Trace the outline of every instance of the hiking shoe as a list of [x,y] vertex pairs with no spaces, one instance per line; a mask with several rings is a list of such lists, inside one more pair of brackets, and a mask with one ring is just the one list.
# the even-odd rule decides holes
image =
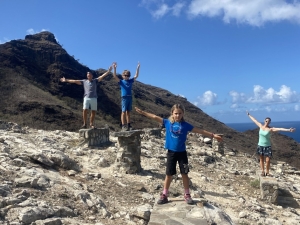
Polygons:
[[121,131],[127,131],[127,126],[125,125],[123,125]]
[[127,127],[127,131],[132,131],[133,129],[131,125]]
[[157,204],[164,204],[168,202],[168,199],[166,195],[165,194],[161,194],[160,198],[157,202]]
[[186,194],[185,193],[184,198],[186,202],[186,203],[191,205],[195,203],[194,202],[193,199],[192,199],[190,194]]

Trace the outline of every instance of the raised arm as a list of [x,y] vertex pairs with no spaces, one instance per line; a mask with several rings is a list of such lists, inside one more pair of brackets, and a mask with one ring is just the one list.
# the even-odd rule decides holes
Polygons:
[[98,82],[99,82],[104,78],[111,72],[112,68],[112,66],[110,66],[106,72],[97,78]]
[[206,131],[207,130],[204,130],[194,127],[191,132],[196,133],[198,133],[204,135],[208,137],[217,139],[218,142],[222,141],[222,137],[218,135],[215,135],[214,133]]
[[272,127],[270,130],[273,132],[283,131],[286,132],[295,132],[296,130],[297,129],[290,127],[292,128],[278,128]]
[[115,61],[112,66],[113,66],[113,75],[114,79],[118,82],[120,82],[120,79],[117,77],[116,72],[117,64]]
[[138,61],[138,63],[135,76],[134,77],[135,80],[138,78],[139,74],[140,63]]
[[150,113],[143,111],[140,109],[136,107],[135,108],[136,112],[138,112],[140,114],[145,116],[158,122],[161,124],[163,123],[163,118],[160,117],[155,115],[155,114]]
[[248,111],[247,114],[252,121],[260,128],[263,126],[260,122],[258,122],[253,116],[252,117]]
[[61,83],[62,82],[73,83],[80,85],[82,85],[81,81],[79,80],[75,80],[67,79],[64,77],[62,78],[60,78]]

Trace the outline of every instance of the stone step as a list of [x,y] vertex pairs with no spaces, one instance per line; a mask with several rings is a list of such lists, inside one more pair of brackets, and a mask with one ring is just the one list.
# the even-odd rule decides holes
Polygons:
[[207,225],[216,224],[229,225],[233,223],[227,214],[217,207],[209,203],[205,202],[201,199],[194,198],[194,205],[189,205],[184,201],[183,196],[176,198],[169,198],[169,203],[161,205],[155,204],[152,211],[148,225]]

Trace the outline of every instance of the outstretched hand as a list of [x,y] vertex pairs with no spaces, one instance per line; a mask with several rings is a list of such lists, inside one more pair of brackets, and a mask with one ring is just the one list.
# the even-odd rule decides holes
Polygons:
[[112,67],[116,69],[117,67],[117,62],[113,62]]
[[60,79],[61,82],[66,82],[66,81],[65,77],[61,78]]
[[138,62],[137,69],[141,68],[140,67],[140,62]]
[[223,138],[222,137],[218,135],[214,135],[214,138],[217,139],[218,142],[222,142],[223,140]]
[[135,108],[136,112],[139,112],[137,113],[142,114],[143,111],[140,109],[136,107]]
[[291,132],[295,132],[296,130],[296,128],[292,128],[291,126],[290,131]]

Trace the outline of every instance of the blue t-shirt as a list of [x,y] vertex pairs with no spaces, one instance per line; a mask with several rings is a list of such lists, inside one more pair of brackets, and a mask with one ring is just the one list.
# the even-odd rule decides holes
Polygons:
[[119,84],[121,88],[121,94],[122,98],[124,96],[130,96],[132,95],[131,91],[132,89],[132,85],[134,82],[134,78],[130,78],[132,79],[124,80],[120,80]]
[[166,129],[166,133],[165,148],[176,152],[182,152],[186,151],[186,147],[185,143],[187,139],[187,134],[193,129],[192,125],[186,122],[174,122],[173,124],[167,119],[163,119],[163,123]]
[[91,98],[95,98],[99,97],[97,95],[97,84],[98,80],[97,79],[93,79],[90,81],[87,79],[85,79],[80,81],[84,88],[84,97]]

